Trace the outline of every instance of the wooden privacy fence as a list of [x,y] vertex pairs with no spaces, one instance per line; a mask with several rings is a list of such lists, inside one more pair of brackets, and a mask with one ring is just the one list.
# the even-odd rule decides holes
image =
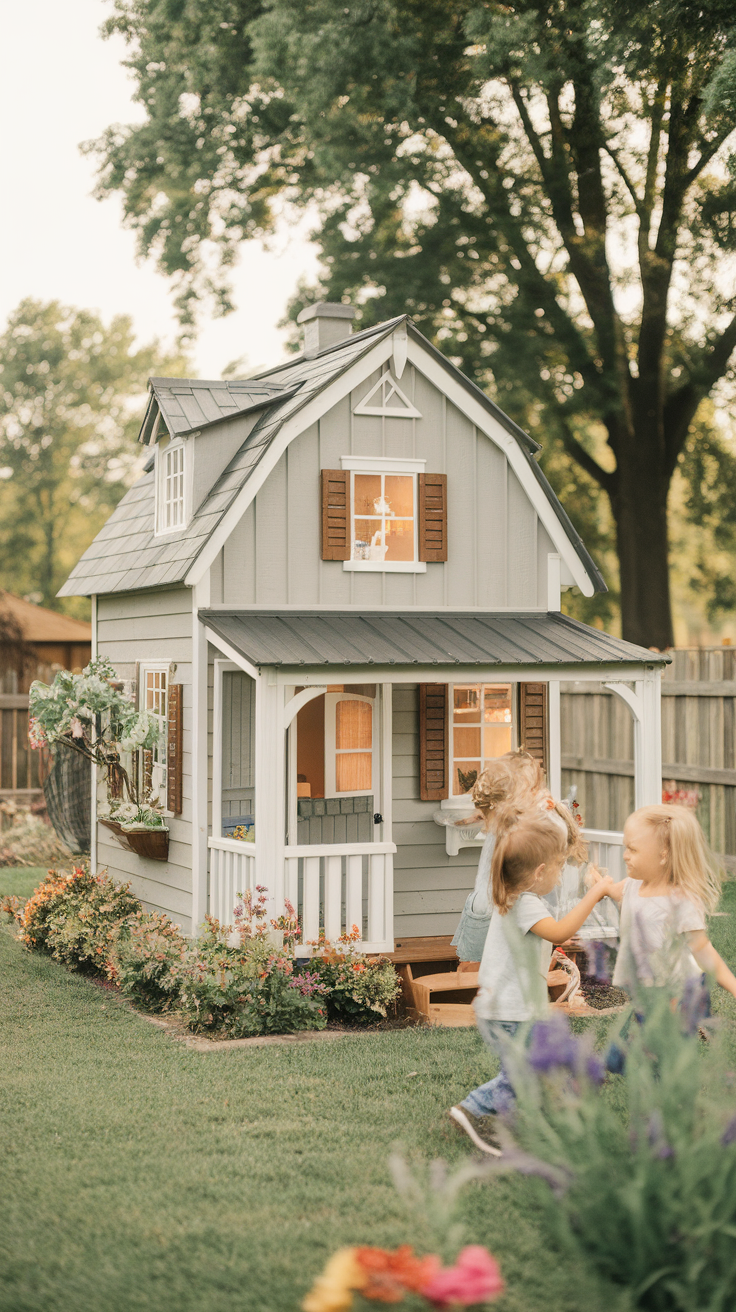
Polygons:
[[40,796],[44,777],[47,772],[46,752],[31,751],[28,741],[28,712],[29,698],[27,693],[12,693],[2,692],[0,696],[0,800],[9,799],[19,802],[29,802]]
[[[701,794],[696,813],[713,849],[727,858],[725,865],[736,872],[736,648],[721,647],[708,649],[686,648],[672,651],[672,664],[664,669],[662,685],[662,729],[663,781],[674,780],[677,786]],[[572,784],[577,785],[577,795],[586,828],[620,831],[634,803],[633,723],[629,710],[622,701],[599,684],[565,683],[561,684],[561,733],[563,796]]]

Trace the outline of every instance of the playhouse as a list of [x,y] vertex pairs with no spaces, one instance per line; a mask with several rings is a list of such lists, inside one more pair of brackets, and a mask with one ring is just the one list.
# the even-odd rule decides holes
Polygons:
[[[161,721],[160,745],[143,766],[165,814],[168,833],[161,851],[142,855],[97,818],[94,796],[93,860],[194,934],[208,911],[227,923],[239,892],[264,884],[277,910],[288,897],[300,910],[305,940],[359,926],[366,950],[388,951],[451,936],[478,863],[478,831],[444,823],[470,813],[469,789],[486,760],[521,745],[543,760],[553,792],[560,792],[560,680],[602,681],[619,694],[634,716],[637,805],[661,798],[660,679],[663,658],[563,616],[560,593],[573,587],[590,596],[606,585],[535,460],[539,447],[403,316],[353,335],[351,307],[321,303],[303,312],[304,353],[257,378],[228,382],[153,378],[140,440],[147,452],[145,470],[84,554],[61,592],[92,597],[93,654],[108,655],[132,696]],[[593,834],[613,872],[619,835]]]

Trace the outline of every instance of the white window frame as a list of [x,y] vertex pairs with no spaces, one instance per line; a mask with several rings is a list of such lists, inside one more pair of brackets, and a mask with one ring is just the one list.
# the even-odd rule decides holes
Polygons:
[[[454,720],[454,692],[456,687],[462,688],[477,686],[482,690],[490,686],[494,687],[504,683],[510,685],[511,720],[511,750],[515,750],[518,743],[518,709],[517,686],[514,682],[506,680],[495,681],[487,679],[474,684],[469,681],[448,685],[449,715],[449,756],[450,778],[449,785],[451,790],[454,782],[455,761],[454,738],[455,725]],[[467,808],[471,793],[455,794],[450,791],[448,798],[441,801],[441,809],[451,809],[455,807]],[[484,767],[484,756],[480,751],[481,771]],[[484,726],[482,717],[480,723],[482,749],[482,732]]]
[[[171,680],[172,664],[168,661],[141,661],[139,665],[138,704],[139,711],[146,710],[161,721],[162,732],[159,747],[155,749],[152,773],[152,785],[159,799],[158,806],[167,815],[174,814],[166,810],[168,777],[167,742],[169,689]],[[162,717],[148,709],[146,704],[147,696],[147,676],[149,674],[163,674],[165,678],[165,711]],[[139,750],[139,778],[143,777],[143,749]]]
[[370,457],[342,456],[341,467],[350,473],[350,522],[349,529],[351,548],[354,541],[355,506],[354,483],[356,474],[371,474],[411,476],[413,480],[413,499],[414,559],[410,561],[371,561],[350,559],[343,562],[343,569],[350,572],[423,573],[427,571],[427,563],[418,560],[419,539],[418,534],[419,515],[418,494],[418,474],[424,472],[426,464],[425,459],[406,459],[386,457]]
[[[163,446],[157,444],[155,459],[155,537],[167,536],[179,532],[187,526],[190,516],[191,494],[191,453],[182,439],[175,439]],[[167,469],[168,462],[177,452],[181,453],[182,496],[176,503],[181,506],[180,517],[175,524],[166,524],[167,512],[166,487],[169,476]]]
[[[378,694],[375,699],[347,691],[340,693],[325,693],[325,737],[324,758],[325,798],[342,798],[364,796],[377,797],[379,790],[379,774],[380,764],[379,749]],[[366,790],[352,790],[348,792],[338,792],[336,788],[336,708],[339,701],[360,701],[369,704],[372,709],[371,777],[372,787]],[[376,809],[381,809],[376,802]]]

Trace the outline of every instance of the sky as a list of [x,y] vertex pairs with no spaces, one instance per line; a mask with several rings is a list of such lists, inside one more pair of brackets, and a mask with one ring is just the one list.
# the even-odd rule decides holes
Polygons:
[[[121,39],[102,40],[98,30],[112,8],[105,0],[6,0],[0,7],[0,172],[2,184],[0,211],[0,326],[22,298],[57,299],[71,306],[96,310],[106,322],[118,312],[131,315],[140,344],[157,337],[172,345],[177,331],[172,288],[150,260],[142,264],[136,257],[134,234],[123,227],[121,206],[117,197],[99,202],[92,195],[95,179],[94,161],[80,153],[79,143],[98,137],[109,124],[141,121],[143,111],[132,101],[133,83],[122,63],[126,49]],[[316,251],[306,238],[307,222],[295,229],[281,228],[268,251],[256,242],[247,243],[233,277],[236,311],[222,319],[204,319],[193,352],[198,377],[218,378],[228,362],[245,357],[247,370],[276,364],[284,357],[284,332],[276,327],[300,278],[316,272]]]

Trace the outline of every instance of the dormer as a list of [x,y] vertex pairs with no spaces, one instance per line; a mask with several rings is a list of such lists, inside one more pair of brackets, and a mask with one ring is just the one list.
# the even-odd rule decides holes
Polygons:
[[255,380],[233,381],[206,381],[153,377],[149,381],[150,399],[138,440],[151,449],[145,469],[154,473],[155,493],[154,532],[157,537],[172,535],[186,528],[215,483],[261,418],[264,408],[292,396],[298,387]]

